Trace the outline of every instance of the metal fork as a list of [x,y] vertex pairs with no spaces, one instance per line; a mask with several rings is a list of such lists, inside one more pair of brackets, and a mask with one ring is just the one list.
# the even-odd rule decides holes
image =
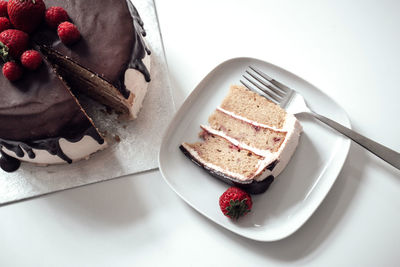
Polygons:
[[254,86],[265,93],[264,97],[277,104],[290,113],[295,114],[306,113],[312,115],[320,121],[326,124],[365,148],[393,166],[398,169],[400,169],[400,153],[390,149],[344,126],[311,110],[307,105],[302,95],[285,85],[269,76],[255,67],[250,66],[249,68],[243,76],[247,81],[241,80],[239,81],[249,89],[257,92]]

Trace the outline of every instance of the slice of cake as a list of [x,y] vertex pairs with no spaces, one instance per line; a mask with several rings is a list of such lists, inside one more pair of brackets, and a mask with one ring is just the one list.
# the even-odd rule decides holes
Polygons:
[[246,190],[250,193],[260,193],[265,191],[277,175],[279,175],[288,163],[296,148],[302,128],[297,119],[274,103],[242,86],[231,86],[230,91],[221,104],[208,119],[209,125],[201,125],[202,131],[199,135],[204,141],[191,144],[183,143],[180,148],[186,156],[213,175],[227,182],[232,183]]

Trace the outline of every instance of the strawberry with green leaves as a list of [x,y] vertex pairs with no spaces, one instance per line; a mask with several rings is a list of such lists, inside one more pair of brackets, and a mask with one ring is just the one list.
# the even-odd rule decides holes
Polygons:
[[232,219],[236,220],[251,211],[252,205],[252,200],[250,195],[241,189],[237,187],[230,187],[220,196],[219,201],[220,208],[224,215]]
[[24,32],[19,30],[13,29],[9,29],[0,33],[0,56],[4,62],[10,61],[10,56],[15,59],[19,59],[23,52],[28,48],[29,42],[29,35]]

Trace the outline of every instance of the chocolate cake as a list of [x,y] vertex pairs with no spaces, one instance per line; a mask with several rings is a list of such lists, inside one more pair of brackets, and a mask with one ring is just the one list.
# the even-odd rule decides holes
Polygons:
[[143,39],[144,34],[143,24],[135,8],[129,0],[50,0],[45,2],[46,6],[62,6],[68,13],[71,20],[79,29],[82,37],[80,41],[71,46],[64,45],[59,39],[56,32],[43,25],[31,36],[31,46],[41,51],[44,57],[44,63],[35,72],[25,72],[23,78],[15,82],[8,81],[4,76],[0,75],[0,150],[2,155],[0,166],[7,171],[12,171],[18,168],[20,159],[40,164],[67,163],[84,158],[106,146],[104,139],[97,130],[92,121],[81,107],[74,94],[83,92],[131,119],[136,117],[147,89],[147,84],[150,80],[148,56],[150,52]]

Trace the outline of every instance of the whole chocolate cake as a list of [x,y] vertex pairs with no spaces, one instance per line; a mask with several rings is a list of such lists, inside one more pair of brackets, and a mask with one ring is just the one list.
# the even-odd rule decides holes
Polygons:
[[143,24],[136,10],[129,0],[45,0],[46,7],[56,6],[64,8],[68,13],[71,22],[77,26],[82,36],[79,42],[69,46],[63,44],[55,31],[43,24],[30,36],[31,46],[42,52],[44,62],[38,70],[30,72],[26,71],[20,80],[11,82],[0,74],[0,150],[2,155],[0,165],[3,170],[12,171],[18,168],[20,160],[41,164],[68,163],[84,158],[106,146],[105,142],[73,94],[83,92],[131,119],[135,118],[140,108],[150,80],[149,69],[149,52],[143,39],[144,34]]

